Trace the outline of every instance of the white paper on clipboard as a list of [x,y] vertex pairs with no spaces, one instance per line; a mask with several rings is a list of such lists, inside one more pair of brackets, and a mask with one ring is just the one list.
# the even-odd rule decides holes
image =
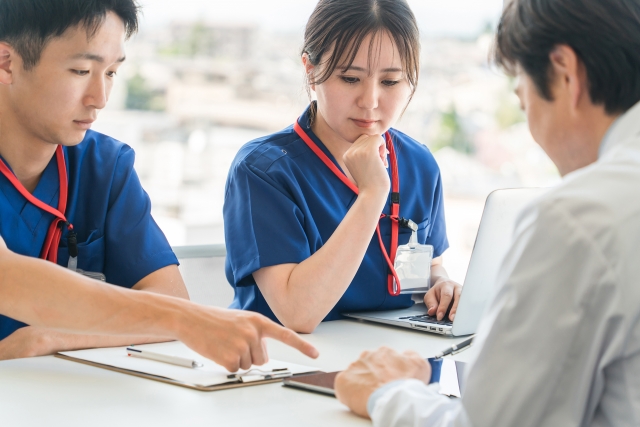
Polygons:
[[[180,342],[171,342],[152,344],[138,345],[134,348],[191,359],[203,363],[204,367],[194,369],[147,359],[128,357],[126,347],[103,348],[73,351],[59,352],[64,356],[134,372],[142,373],[203,387],[208,387],[237,381],[237,379],[229,378],[230,373],[223,367],[208,359],[201,356]],[[287,368],[293,375],[318,371],[317,368],[274,360],[270,360],[267,364],[260,366],[254,366],[250,368],[262,371],[270,371]],[[242,374],[248,370],[240,370],[237,374]]]

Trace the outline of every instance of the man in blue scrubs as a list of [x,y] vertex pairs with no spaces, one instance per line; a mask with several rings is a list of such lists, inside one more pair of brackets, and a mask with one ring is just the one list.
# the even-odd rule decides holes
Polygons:
[[[134,168],[134,152],[130,147],[111,138],[89,130],[99,111],[105,107],[117,70],[125,59],[124,41],[137,30],[138,6],[134,0],[0,0],[0,173],[0,233],[10,250],[22,255],[43,258],[86,274],[103,275],[107,282],[129,288],[189,298],[177,266],[178,262],[165,237],[150,215],[150,199],[141,186]],[[147,341],[146,337],[130,338],[70,335],[30,326],[0,315],[0,359],[42,355],[68,349],[120,345]]]

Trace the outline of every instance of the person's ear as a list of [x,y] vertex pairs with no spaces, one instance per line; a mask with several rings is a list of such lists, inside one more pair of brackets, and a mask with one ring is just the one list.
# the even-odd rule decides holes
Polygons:
[[315,67],[312,63],[307,53],[302,54],[302,62],[305,69],[305,74],[309,83],[310,88],[315,91],[315,84],[312,84],[314,72],[315,72]]
[[12,83],[12,79],[13,77],[12,72],[13,62],[13,58],[15,54],[12,47],[6,43],[0,41],[0,84],[8,85]]
[[552,74],[554,81],[553,85],[555,90],[564,92],[569,102],[571,109],[575,111],[579,106],[584,96],[588,96],[588,87],[586,71],[582,62],[574,50],[569,45],[557,45],[550,54],[551,65],[553,70]]

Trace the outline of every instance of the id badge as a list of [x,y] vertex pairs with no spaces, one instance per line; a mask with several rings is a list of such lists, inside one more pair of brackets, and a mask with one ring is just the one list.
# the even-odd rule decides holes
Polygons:
[[104,282],[106,282],[106,277],[103,273],[97,272],[93,272],[85,271],[77,268],[76,272],[90,278]]
[[92,279],[101,281],[106,283],[106,277],[103,273],[97,272],[91,272],[82,270],[77,268],[77,256],[70,256],[68,264],[68,269],[69,269]]
[[[426,293],[430,288],[431,267],[434,249],[432,245],[426,245],[417,243],[416,231],[413,231],[411,238],[408,244],[398,246],[394,265],[401,287],[401,294],[407,294]],[[394,291],[398,288],[394,277]]]

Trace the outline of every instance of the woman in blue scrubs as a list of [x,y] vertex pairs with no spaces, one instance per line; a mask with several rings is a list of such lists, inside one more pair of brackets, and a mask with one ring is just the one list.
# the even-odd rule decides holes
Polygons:
[[236,292],[232,307],[260,312],[299,332],[311,332],[323,320],[341,319],[342,312],[406,308],[413,304],[411,295],[396,295],[390,268],[397,246],[408,243],[412,231],[400,226],[398,218],[409,219],[418,224],[417,236],[420,243],[433,245],[432,287],[425,297],[430,314],[442,319],[451,304],[450,319],[454,317],[461,286],[449,280],[441,262],[441,255],[448,248],[443,207],[442,185],[438,167],[427,147],[391,127],[401,116],[415,91],[419,74],[419,34],[415,18],[405,0],[320,0],[307,25],[302,57],[310,91],[315,92],[316,98],[293,126],[245,145],[239,152],[231,168],[227,182],[224,215],[227,250],[226,275]]

